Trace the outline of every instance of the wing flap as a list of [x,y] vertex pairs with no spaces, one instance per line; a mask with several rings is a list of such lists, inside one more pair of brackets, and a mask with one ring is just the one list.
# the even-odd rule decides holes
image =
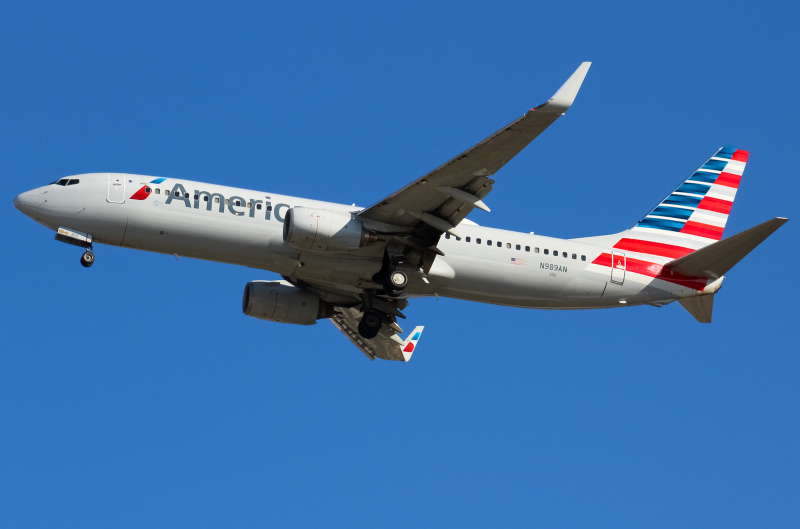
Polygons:
[[345,307],[336,307],[334,316],[329,319],[361,352],[371,360],[378,358],[396,361],[408,361],[415,348],[423,327],[416,327],[407,340],[402,340],[394,330],[384,325],[376,338],[369,340],[360,336],[357,329],[361,313],[358,309]]

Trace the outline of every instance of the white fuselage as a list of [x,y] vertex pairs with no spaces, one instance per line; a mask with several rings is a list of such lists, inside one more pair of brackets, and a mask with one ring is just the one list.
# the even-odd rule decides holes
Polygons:
[[[18,207],[51,230],[63,227],[91,234],[95,242],[131,248],[265,269],[298,281],[329,286],[332,291],[355,293],[375,286],[371,278],[380,269],[382,253],[365,251],[336,253],[301,251],[283,242],[283,218],[289,207],[300,206],[347,212],[359,212],[356,207],[170,178],[160,185],[154,177],[122,174],[97,173],[74,176],[81,182],[73,186],[48,185],[20,195]],[[402,297],[441,296],[510,306],[555,309],[588,309],[643,304],[659,305],[698,294],[698,290],[627,271],[592,264],[599,256],[613,252],[605,238],[569,240],[483,227],[463,221],[458,227],[460,237],[442,236],[437,247],[446,255],[437,258],[427,275],[420,270],[409,270],[409,283]],[[147,185],[151,190],[143,199],[134,199],[135,193]]]

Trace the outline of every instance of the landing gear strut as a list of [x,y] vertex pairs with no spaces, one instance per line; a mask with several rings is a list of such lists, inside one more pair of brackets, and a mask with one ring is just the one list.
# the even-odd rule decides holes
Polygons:
[[81,265],[85,267],[90,267],[94,264],[95,258],[93,253],[91,249],[87,249],[81,257],[80,260]]
[[380,312],[372,310],[365,311],[361,320],[358,325],[358,331],[361,336],[366,339],[371,339],[376,337],[381,329],[383,324],[383,318]]

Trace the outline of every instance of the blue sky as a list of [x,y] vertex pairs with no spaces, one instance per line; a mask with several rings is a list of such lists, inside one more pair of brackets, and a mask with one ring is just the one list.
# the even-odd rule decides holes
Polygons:
[[0,373],[0,517],[8,527],[428,526],[465,527],[796,527],[800,521],[800,364],[796,339],[798,286],[792,272],[799,242],[794,219],[731,271],[715,303],[714,324],[697,324],[680,306],[575,312],[527,311],[444,299],[415,301],[405,327],[427,326],[412,363],[368,362],[328,321],[309,328],[257,321],[241,314],[240,299],[247,280],[274,278],[269,272],[98,246],[96,265],[87,271],[78,264],[79,249],[53,241],[53,234],[13,209],[12,196],[63,176],[104,170],[176,177],[367,206],[402,186],[549,98],[582,60],[594,63],[570,112],[497,174],[487,213],[470,215],[481,224],[566,238],[612,233],[628,228],[723,144],[752,152],[726,232],[730,235],[778,215],[797,219],[798,15],[796,3],[420,2],[384,3],[4,2],[0,8],[0,146],[0,170],[7,188],[0,213],[7,237],[3,270]]

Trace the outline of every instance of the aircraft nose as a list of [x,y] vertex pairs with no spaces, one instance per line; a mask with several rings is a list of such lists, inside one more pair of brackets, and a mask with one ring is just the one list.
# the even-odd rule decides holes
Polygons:
[[14,198],[14,206],[24,214],[30,217],[34,217],[40,202],[40,192],[38,189],[25,192],[20,194]]

